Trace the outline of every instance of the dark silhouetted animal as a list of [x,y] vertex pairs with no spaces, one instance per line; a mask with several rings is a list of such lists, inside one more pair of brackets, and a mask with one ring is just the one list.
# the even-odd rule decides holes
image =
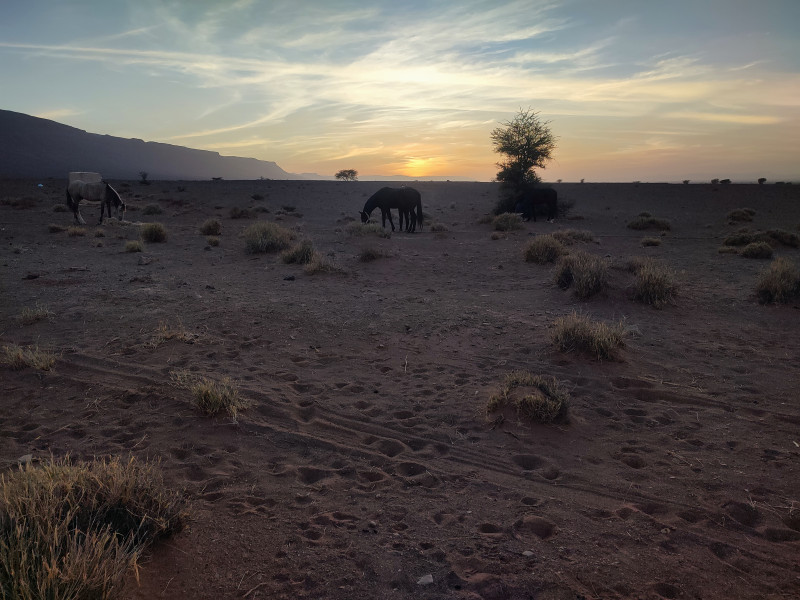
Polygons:
[[388,216],[392,231],[396,231],[390,209],[397,208],[399,212],[401,231],[404,218],[406,222],[406,231],[415,233],[417,224],[422,230],[423,218],[421,195],[416,189],[408,187],[395,188],[385,187],[377,191],[367,200],[362,211],[360,212],[362,223],[366,223],[369,219],[370,215],[375,208],[380,208],[382,217],[382,226],[384,227]]
[[515,212],[521,213],[524,220],[529,220],[532,218],[536,223],[536,205],[545,205],[547,212],[547,217],[548,221],[554,220],[557,215],[557,193],[555,189],[549,188],[527,188],[520,196],[517,202]]

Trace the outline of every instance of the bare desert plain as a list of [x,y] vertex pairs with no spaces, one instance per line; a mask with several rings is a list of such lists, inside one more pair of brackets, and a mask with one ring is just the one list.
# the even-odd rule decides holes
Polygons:
[[[565,218],[525,223],[522,229],[495,233],[487,218],[499,194],[495,183],[417,182],[427,218],[422,232],[351,236],[350,224],[380,183],[288,181],[112,182],[129,205],[125,219],[97,226],[98,204],[84,203],[85,231],[57,231],[72,225],[72,213],[63,211],[65,180],[0,180],[0,344],[38,347],[57,354],[52,370],[0,368],[0,469],[14,469],[21,458],[132,456],[161,462],[168,485],[185,491],[192,517],[186,529],[151,549],[125,583],[124,598],[260,599],[747,599],[800,598],[800,314],[798,304],[758,304],[755,283],[771,262],[718,251],[727,236],[742,229],[800,231],[800,185],[557,184],[559,199],[572,205]],[[610,261],[608,288],[586,300],[556,286],[553,266],[525,262],[522,249],[530,239],[566,228],[590,231],[594,240],[573,245]],[[570,393],[568,424],[542,425],[487,413],[487,403],[510,371],[554,376]],[[558,350],[550,340],[555,320],[574,312],[625,327],[625,344],[611,360]],[[257,220],[277,222],[308,241],[337,271],[312,273],[273,254],[248,254],[241,233]],[[175,371],[231,379],[249,405],[235,417],[202,415],[187,389],[175,385]],[[654,256],[675,271],[678,289],[673,302],[659,309],[633,300],[631,258]],[[144,243],[144,252],[125,252],[126,242],[139,239],[139,222],[162,222],[169,235],[164,243]],[[670,221],[670,231],[636,231],[625,226],[643,211]],[[198,228],[211,217],[222,223],[218,246],[211,246]],[[800,264],[800,249],[775,243],[774,253]],[[48,316],[26,325],[21,313],[37,306]],[[752,221],[730,221],[729,213],[752,208]],[[642,237],[657,237],[661,244],[643,247]],[[251,209],[245,218],[231,218],[236,209]],[[368,249],[376,260],[359,259]]]

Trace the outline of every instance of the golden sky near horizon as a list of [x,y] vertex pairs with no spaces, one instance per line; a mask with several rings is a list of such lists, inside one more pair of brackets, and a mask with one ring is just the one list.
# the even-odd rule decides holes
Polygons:
[[273,161],[289,172],[330,175],[343,168],[357,169],[362,179],[370,175],[445,176],[491,181],[500,157],[492,151],[490,131],[522,109],[536,110],[559,139],[553,160],[541,174],[545,180],[642,181],[793,179],[800,176],[800,44],[795,28],[800,19],[800,1],[785,0],[756,3],[734,0],[682,1],[655,4],[622,0],[378,2],[155,0],[124,2],[34,0],[5,7],[0,29],[0,76],[3,82],[1,108],[48,118],[92,132],[168,143]]

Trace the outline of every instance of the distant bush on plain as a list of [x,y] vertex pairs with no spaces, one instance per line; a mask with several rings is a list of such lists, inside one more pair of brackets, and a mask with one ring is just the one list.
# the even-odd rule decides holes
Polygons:
[[349,223],[345,228],[345,232],[348,236],[355,237],[369,236],[370,235],[389,239],[391,236],[391,231],[388,231],[376,223],[362,223],[354,221]]
[[527,243],[524,248],[524,257],[526,262],[532,262],[538,264],[543,264],[555,262],[565,251],[564,244],[551,234],[536,236]]
[[509,231],[521,229],[523,228],[523,222],[522,218],[519,214],[508,212],[497,215],[493,220],[492,224],[495,231]]
[[291,264],[302,264],[304,265],[310,263],[313,258],[315,253],[312,242],[309,240],[304,240],[281,253],[281,258],[284,263]]
[[588,354],[600,359],[611,359],[615,357],[618,349],[624,346],[624,341],[626,332],[624,327],[621,323],[613,325],[591,320],[587,315],[574,313],[557,319],[554,324],[551,339],[555,346],[564,352],[576,352]]
[[742,208],[740,209],[736,209],[727,214],[727,218],[729,221],[736,222],[748,222],[752,221],[757,211],[749,208]]
[[586,299],[606,288],[608,283],[608,262],[604,259],[584,251],[577,251],[561,258],[556,266],[556,284],[563,289],[573,288],[577,296],[581,299]]
[[243,234],[246,252],[251,254],[280,252],[289,248],[294,237],[293,232],[275,223],[265,221],[261,221],[248,226],[245,230]]
[[661,308],[667,304],[673,303],[678,287],[675,274],[673,270],[661,262],[651,258],[645,258],[632,261],[630,267],[636,277],[634,292],[634,300],[651,305],[657,308]]
[[800,272],[794,262],[784,257],[778,257],[760,275],[755,289],[758,300],[761,304],[778,303],[789,303],[800,299]]
[[773,249],[771,245],[765,242],[758,241],[760,242],[753,242],[745,246],[740,253],[742,257],[760,259],[770,259],[773,255]]
[[140,237],[144,242],[153,243],[163,243],[167,241],[167,229],[163,224],[154,222],[155,223],[145,223],[140,226]]
[[663,231],[667,231],[671,230],[671,224],[669,220],[657,218],[647,215],[649,216],[640,216],[628,223],[626,227],[636,230],[644,230],[651,229]]
[[153,215],[162,214],[163,211],[160,205],[156,203],[152,203],[145,206],[142,210],[142,215]]
[[551,235],[558,241],[565,245],[571,245],[577,242],[581,242],[586,243],[594,241],[594,236],[592,232],[587,230],[568,229],[556,230]]
[[137,240],[130,240],[125,243],[124,250],[127,253],[134,253],[143,251],[143,245],[141,241]]
[[219,220],[214,218],[210,218],[203,222],[199,230],[201,235],[212,236],[217,236],[221,234],[221,224]]

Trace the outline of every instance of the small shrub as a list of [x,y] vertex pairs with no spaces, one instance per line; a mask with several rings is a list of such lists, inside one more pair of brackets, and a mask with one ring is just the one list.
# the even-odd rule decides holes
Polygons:
[[627,224],[628,229],[640,230],[653,229],[663,231],[667,231],[671,230],[671,224],[669,220],[656,218],[651,216],[646,217],[640,216]]
[[261,221],[248,226],[243,233],[246,252],[251,254],[260,253],[267,253],[278,252],[289,248],[294,237],[294,235],[291,231],[272,222]]
[[140,241],[136,240],[130,240],[126,242],[124,250],[127,253],[143,252],[143,245]]
[[206,243],[211,247],[218,247],[220,243],[220,239],[218,237],[214,236],[208,236],[206,239]]
[[495,231],[493,231],[490,236],[490,240],[496,241],[501,239],[505,239],[506,237],[503,233]]
[[167,241],[167,230],[163,224],[153,222],[155,223],[145,223],[140,226],[140,236],[144,242],[153,243],[162,243]]
[[800,237],[796,234],[780,229],[770,230],[765,233],[771,240],[787,246],[795,248],[800,247]]
[[551,235],[561,243],[567,245],[571,245],[576,242],[594,242],[593,233],[587,230],[564,229],[555,231]]
[[449,230],[447,226],[443,224],[439,223],[432,223],[429,227],[429,231],[436,233],[448,232]]
[[527,243],[524,249],[524,255],[526,262],[531,262],[539,264],[551,263],[564,253],[564,245],[550,233],[545,235],[536,236]]
[[792,261],[784,257],[779,257],[772,262],[766,270],[761,273],[757,282],[755,291],[760,304],[775,303],[789,303],[800,297],[800,271]]
[[142,210],[142,215],[151,215],[162,214],[162,209],[160,205],[156,203],[152,203],[145,206]]
[[723,245],[718,249],[718,253],[723,254],[738,254],[739,252],[736,247],[730,246],[725,246]]
[[526,371],[515,371],[506,375],[501,386],[499,393],[491,396],[487,405],[488,412],[495,412],[509,406],[514,409],[519,417],[541,424],[558,423],[567,423],[568,417],[569,395],[555,378],[537,375],[533,375]]
[[353,221],[349,223],[345,228],[346,235],[353,237],[358,237],[370,235],[375,235],[384,238],[391,238],[391,232],[386,230],[376,223],[362,223]]
[[722,245],[729,246],[744,246],[751,243],[755,241],[755,237],[753,234],[745,232],[738,232],[740,233],[733,234],[725,238]]
[[212,417],[222,412],[226,412],[235,420],[240,410],[247,408],[249,403],[240,398],[238,388],[229,377],[225,377],[220,380],[217,380],[185,371],[171,371],[171,378],[176,385],[190,391],[194,398],[195,405],[205,414]]
[[86,228],[73,226],[67,229],[68,236],[73,237],[81,237],[85,236],[87,232]]
[[67,209],[68,210],[66,206],[62,204],[57,204],[53,206],[53,212],[61,213],[62,212],[67,212]]
[[769,243],[763,242],[752,242],[744,247],[741,252],[741,256],[748,258],[763,259],[771,258],[773,254],[773,250]]
[[523,222],[522,218],[519,214],[507,212],[508,213],[502,213],[493,218],[492,224],[495,231],[508,231],[522,229],[523,227]]
[[588,316],[574,313],[556,320],[551,338],[554,344],[563,352],[581,352],[592,355],[599,359],[614,359],[617,349],[624,346],[625,330],[622,324],[612,325],[590,320]]
[[59,233],[65,231],[66,231],[66,227],[58,224],[54,224],[52,223],[48,225],[48,229],[49,233]]
[[637,279],[635,284],[634,295],[634,300],[660,308],[673,301],[677,289],[674,272],[664,264],[652,259],[643,259],[634,270]]
[[344,271],[327,258],[318,253],[314,253],[314,255],[309,263],[304,266],[304,273],[311,275],[322,273],[344,273]]
[[51,352],[40,350],[37,346],[24,348],[14,344],[3,347],[3,363],[13,370],[20,370],[28,367],[44,371],[49,371],[54,365],[57,357]]
[[753,220],[753,216],[755,216],[756,212],[755,210],[747,208],[732,210],[727,216],[727,220],[735,222],[749,222]]
[[98,600],[119,597],[126,572],[135,566],[141,553],[156,541],[181,530],[187,519],[183,494],[165,488],[159,467],[151,463],[142,463],[132,458],[126,461],[115,458],[78,463],[67,458],[58,460],[51,459],[36,467],[30,466],[0,476],[0,583],[1,597],[28,600],[36,598],[73,599],[93,598]]
[[213,218],[205,220],[199,230],[201,235],[212,236],[217,236],[221,234],[221,224],[219,220]]
[[477,223],[483,225],[489,224],[493,222],[494,218],[494,216],[490,214],[485,214],[487,215],[483,215],[478,219]]
[[641,243],[643,247],[653,246],[661,246],[661,238],[647,237],[642,239]]
[[54,313],[44,306],[38,303],[34,308],[24,307],[21,313],[20,318],[22,325],[30,325],[40,321],[52,319]]
[[259,201],[264,199],[264,196],[260,194],[257,193],[250,196],[255,201]]
[[103,229],[97,228],[94,233],[94,237],[96,238],[100,238],[105,237],[105,232]]
[[573,286],[577,296],[581,299],[586,299],[602,290],[607,286],[608,272],[608,263],[604,259],[583,251],[579,251],[572,254],[562,257],[557,266],[556,273],[556,282],[563,290]]
[[308,264],[312,259],[314,255],[314,250],[312,242],[309,240],[303,240],[281,254],[281,258],[284,263],[291,264]]
[[180,321],[177,327],[172,327],[161,321],[148,342],[144,344],[147,348],[154,349],[171,340],[175,340],[189,344],[193,344],[198,340],[200,336],[186,330]]

